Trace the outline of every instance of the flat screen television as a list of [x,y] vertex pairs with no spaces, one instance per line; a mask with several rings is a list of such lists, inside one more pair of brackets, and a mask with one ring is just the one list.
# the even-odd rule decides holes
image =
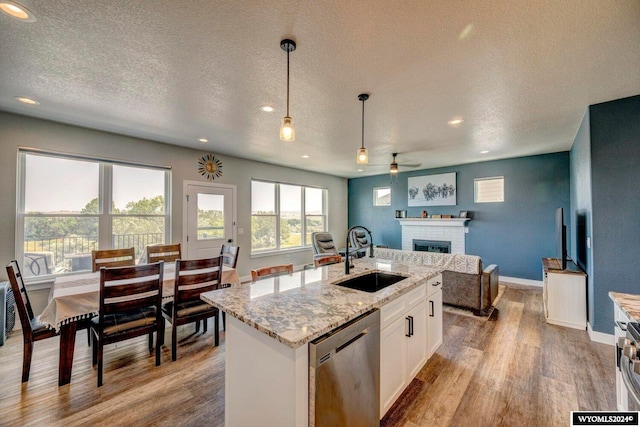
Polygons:
[[556,257],[560,262],[560,266],[563,271],[567,268],[567,256],[566,233],[566,227],[564,223],[563,207],[556,209],[555,227],[556,237]]

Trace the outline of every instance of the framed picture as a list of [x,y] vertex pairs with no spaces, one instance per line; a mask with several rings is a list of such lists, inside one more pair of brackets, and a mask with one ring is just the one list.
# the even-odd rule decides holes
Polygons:
[[459,216],[459,218],[467,218],[468,216],[468,212],[466,211],[460,211]]
[[457,204],[456,197],[456,173],[451,173],[411,177],[408,178],[408,206],[448,206]]

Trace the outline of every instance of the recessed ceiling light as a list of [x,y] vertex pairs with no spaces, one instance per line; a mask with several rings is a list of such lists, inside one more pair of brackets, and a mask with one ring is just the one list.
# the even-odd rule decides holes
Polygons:
[[36,21],[35,15],[28,10],[28,9],[21,5],[12,1],[4,0],[0,2],[0,11],[12,17],[20,20],[24,22],[32,22]]
[[363,172],[363,169],[359,169],[356,171],[360,172]]
[[31,98],[25,97],[17,96],[13,98],[20,102],[29,105],[38,105],[41,104],[37,101]]
[[459,125],[462,123],[463,123],[464,119],[460,117],[458,117],[453,119],[452,119],[448,121],[448,123],[450,126],[454,126]]
[[275,109],[272,105],[264,104],[266,105],[261,105],[259,108],[261,111],[270,113],[275,111]]
[[202,143],[204,143],[208,142],[208,139],[204,138],[199,138],[198,141]]
[[489,150],[484,150],[479,153],[481,154],[485,154],[489,153]]
[[300,157],[307,159],[305,158],[309,158],[309,155],[305,155],[307,154],[303,155]]

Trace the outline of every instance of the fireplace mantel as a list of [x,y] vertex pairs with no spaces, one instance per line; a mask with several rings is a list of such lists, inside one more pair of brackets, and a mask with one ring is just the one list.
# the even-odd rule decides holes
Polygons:
[[402,250],[413,250],[413,239],[438,240],[451,242],[451,254],[465,254],[466,241],[465,236],[467,231],[466,227],[471,218],[397,218],[402,228]]
[[472,219],[468,218],[396,218],[402,226],[442,226],[459,227],[463,227]]

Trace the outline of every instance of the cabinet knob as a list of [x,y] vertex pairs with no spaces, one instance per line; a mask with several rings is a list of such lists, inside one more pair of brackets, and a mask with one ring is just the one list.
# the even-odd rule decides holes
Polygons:
[[625,345],[623,349],[623,353],[628,359],[633,360],[636,358],[637,353],[637,349],[635,345],[631,344],[627,345]]

